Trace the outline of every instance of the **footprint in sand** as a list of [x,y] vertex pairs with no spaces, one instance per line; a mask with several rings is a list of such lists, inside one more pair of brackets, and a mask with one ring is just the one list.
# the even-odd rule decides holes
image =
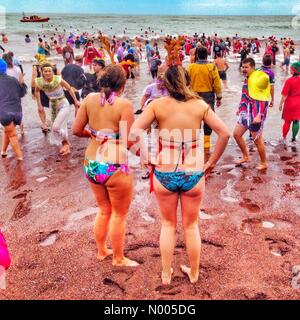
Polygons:
[[298,177],[299,175],[299,170],[289,169],[284,169],[283,172],[285,175],[292,177]]
[[105,278],[103,281],[103,283],[104,285],[112,287],[119,290],[124,293],[125,291],[125,289],[123,287],[113,280],[108,278]]
[[239,194],[238,192],[234,190],[235,182],[235,181],[231,179],[227,181],[227,183],[226,187],[222,190],[221,189],[220,195],[222,200],[229,203],[238,203],[239,201]]
[[293,289],[298,290],[300,289],[300,265],[299,265],[292,267],[292,272],[293,278],[291,284],[293,288]]
[[11,220],[13,221],[17,221],[21,219],[30,213],[32,207],[30,195],[29,197],[27,193],[24,198],[18,203],[14,210]]
[[259,213],[261,210],[261,208],[257,205],[253,203],[252,202],[251,200],[247,199],[243,199],[243,202],[240,202],[239,204],[241,207],[246,209],[252,213]]
[[269,245],[269,249],[272,255],[276,256],[277,257],[282,257],[284,256],[291,251],[290,244],[287,240],[283,239],[278,239],[266,238],[266,242],[267,241]]
[[69,216],[68,223],[64,226],[63,230],[67,231],[78,230],[79,225],[81,225],[83,224],[78,222],[81,221],[86,218],[91,216],[95,216],[97,213],[98,209],[94,207],[92,207],[85,210],[74,213]]
[[46,233],[40,233],[39,238],[39,244],[44,247],[51,246],[56,242],[58,235],[59,231],[57,230]]
[[244,220],[243,220],[241,225],[240,228],[240,229],[244,234],[249,235],[253,235],[256,229],[260,226],[261,226],[262,220],[260,219],[246,219]]

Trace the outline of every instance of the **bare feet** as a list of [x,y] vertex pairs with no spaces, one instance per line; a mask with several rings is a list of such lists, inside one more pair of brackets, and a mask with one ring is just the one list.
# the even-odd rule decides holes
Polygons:
[[169,275],[165,274],[162,270],[162,274],[161,276],[162,280],[162,284],[165,285],[169,285],[171,284],[171,280],[173,279],[171,279],[174,272],[173,268],[171,268],[171,271]]
[[98,252],[97,259],[101,261],[103,261],[108,257],[112,255],[113,255],[113,250],[107,249],[103,252]]
[[61,149],[59,153],[63,156],[65,156],[71,153],[70,146],[68,145],[64,145]]
[[192,269],[185,266],[181,266],[181,271],[188,276],[191,283],[193,284],[197,282],[198,282],[199,278],[199,274],[198,272],[197,276],[193,276],[191,270]]
[[251,160],[250,159],[249,157],[244,157],[240,160],[235,161],[235,164],[239,166],[245,163],[247,163]]
[[140,266],[138,265],[140,264],[135,261],[131,260],[127,258],[125,258],[121,261],[118,261],[114,260],[113,262],[113,266],[118,267],[135,267]]
[[260,165],[256,167],[258,169],[256,170],[262,171],[268,169],[268,163],[261,163]]

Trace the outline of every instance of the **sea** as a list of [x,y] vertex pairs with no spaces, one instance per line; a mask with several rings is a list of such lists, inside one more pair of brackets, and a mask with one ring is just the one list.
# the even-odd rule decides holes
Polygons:
[[[145,31],[150,31],[150,36],[160,35],[193,34],[196,32],[200,34],[204,32],[209,35],[216,33],[222,37],[229,36],[233,36],[237,33],[242,37],[256,37],[261,38],[275,35],[279,38],[287,37],[291,37],[295,39],[300,39],[300,29],[293,28],[293,16],[186,16],[172,16],[136,15],[109,15],[47,14],[39,14],[50,18],[49,23],[40,24],[30,23],[21,23],[22,14],[6,14],[6,29],[4,30],[15,39],[26,34],[33,36],[43,33],[56,32],[55,28],[62,32],[63,31],[77,33],[75,32],[86,31],[92,33],[100,30],[108,35],[126,36],[133,37],[139,35],[145,36]],[[30,16],[30,13],[25,14]]]

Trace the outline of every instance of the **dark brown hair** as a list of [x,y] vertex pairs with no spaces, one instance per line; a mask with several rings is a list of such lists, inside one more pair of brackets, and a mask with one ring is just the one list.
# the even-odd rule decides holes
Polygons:
[[107,99],[109,98],[112,92],[118,92],[124,88],[126,83],[126,74],[124,70],[121,66],[117,65],[109,65],[108,67],[104,68],[104,73],[100,80],[101,92],[104,92]]
[[191,79],[187,71],[181,66],[170,66],[165,73],[164,78],[164,84],[171,97],[177,100],[177,101],[181,101],[185,102],[190,100],[193,99],[200,99],[198,95],[196,94],[190,89]]
[[255,68],[256,64],[254,59],[252,58],[247,58],[243,60],[242,63],[243,64],[251,64],[249,65],[253,68]]
[[7,53],[6,53],[4,54],[3,54],[2,58],[7,64],[8,68],[13,68],[14,64],[13,66],[13,60],[12,56]]

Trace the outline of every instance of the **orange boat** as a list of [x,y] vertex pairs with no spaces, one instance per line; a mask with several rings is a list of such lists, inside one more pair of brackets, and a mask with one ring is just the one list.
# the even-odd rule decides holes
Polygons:
[[32,16],[28,17],[24,16],[23,17],[20,21],[21,22],[47,22],[51,19],[47,17],[45,18],[44,18],[37,16]]

